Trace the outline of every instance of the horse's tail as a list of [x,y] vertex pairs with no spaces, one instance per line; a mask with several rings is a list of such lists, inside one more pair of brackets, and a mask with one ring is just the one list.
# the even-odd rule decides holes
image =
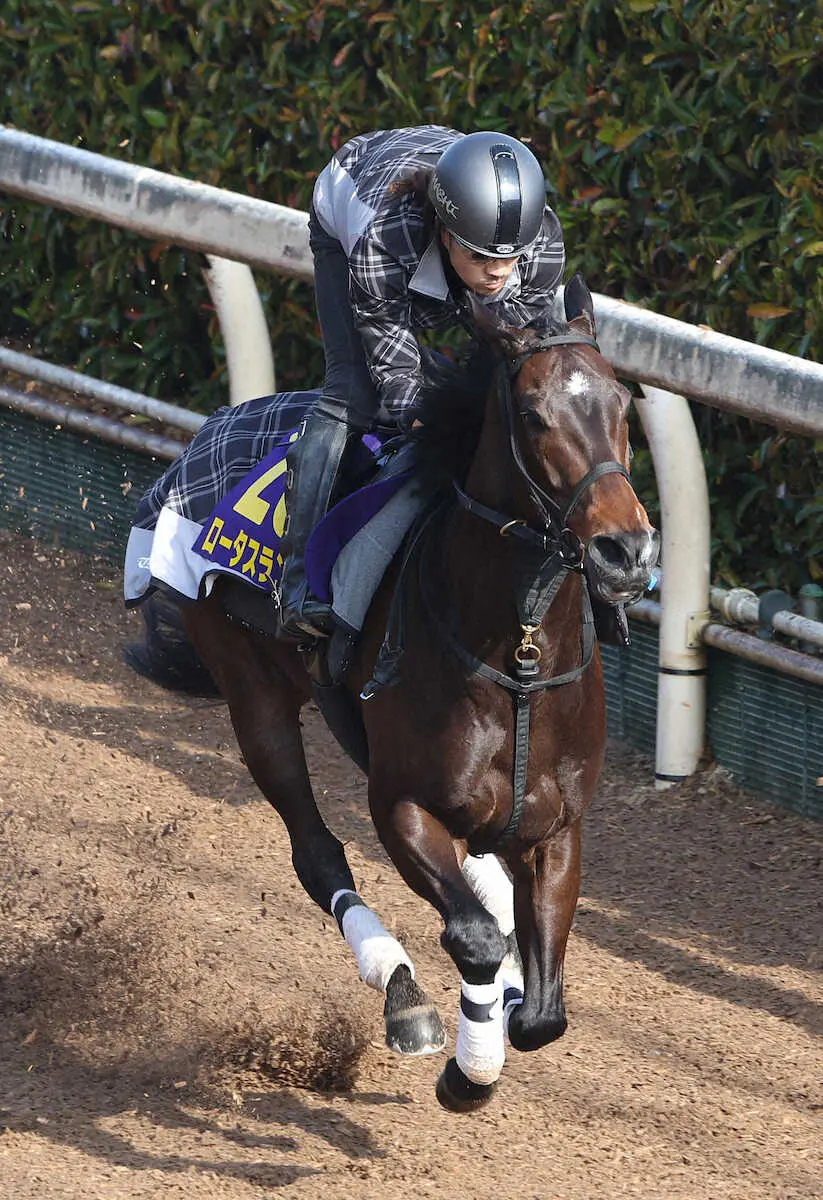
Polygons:
[[184,629],[179,605],[161,592],[155,591],[139,606],[145,625],[145,641],[128,643],[124,648],[124,660],[135,672],[170,690],[205,696],[217,696],[218,690],[207,668],[187,637]]

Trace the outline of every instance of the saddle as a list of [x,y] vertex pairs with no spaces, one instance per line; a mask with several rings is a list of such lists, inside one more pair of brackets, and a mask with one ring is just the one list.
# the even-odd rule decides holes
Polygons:
[[[331,508],[312,533],[306,548],[306,575],[313,595],[332,606],[337,629],[343,637],[332,641],[356,642],[372,599],[386,571],[423,503],[414,486],[411,445],[401,439],[380,446],[369,464],[360,456],[356,471],[349,470]],[[277,610],[273,599],[281,561],[275,550],[274,565],[262,587],[249,587],[250,582],[234,573],[226,576],[220,593],[227,615],[265,636],[274,636],[277,629]],[[206,529],[193,548],[198,552],[213,553]],[[229,497],[214,510],[218,520],[220,512],[231,506],[236,514],[238,504]]]

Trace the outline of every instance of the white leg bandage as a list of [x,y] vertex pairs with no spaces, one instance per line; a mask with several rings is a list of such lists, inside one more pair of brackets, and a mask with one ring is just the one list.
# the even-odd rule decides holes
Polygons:
[[499,975],[502,984],[503,1006],[503,1026],[506,1037],[508,1038],[509,1021],[513,1010],[523,1002],[524,983],[522,971],[511,955],[507,955],[502,964]]
[[[512,883],[496,856],[488,854],[481,857],[467,856],[462,867],[463,876],[481,903],[497,920],[502,933],[506,936],[513,932],[515,925]],[[501,1027],[508,1036],[508,1022],[514,1008],[522,1003],[524,986],[522,970],[512,954],[507,954],[502,963],[497,979],[501,992]],[[473,1078],[463,1067],[468,1077]]]
[[499,1078],[505,1061],[502,1002],[503,997],[501,972],[491,984],[469,984],[461,979],[461,998],[455,1059],[459,1067],[469,1079],[478,1084],[492,1084]]
[[504,937],[512,932],[515,926],[512,883],[496,856],[489,853],[481,857],[467,856],[464,861],[462,871],[464,878],[482,904],[496,918]]
[[414,978],[414,967],[402,946],[384,927],[376,913],[365,905],[357,894],[349,890],[339,890],[332,897],[331,910],[340,925],[344,938],[355,953],[361,978],[365,983],[379,991],[385,991],[392,974],[399,965],[406,965]]

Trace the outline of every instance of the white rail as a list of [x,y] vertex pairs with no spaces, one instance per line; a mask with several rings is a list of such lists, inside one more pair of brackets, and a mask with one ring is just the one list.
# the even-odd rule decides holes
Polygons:
[[[0,125],[0,189],[167,241],[287,275],[310,279],[314,273],[308,244],[307,213],[74,148]],[[795,432],[818,436],[823,435],[823,366],[681,322],[611,298],[594,297],[602,348],[619,375],[682,393],[703,402]]]
[[[639,306],[596,295],[595,306],[601,348],[618,374],[642,383],[646,394],[638,402],[654,459],[663,505],[667,579],[681,582],[662,594],[661,681],[658,703],[658,781],[665,784],[694,771],[703,743],[705,696],[701,662],[709,607],[707,524],[690,527],[690,517],[705,513],[705,477],[685,396],[798,434],[823,436],[823,366],[647,311]],[[225,259],[305,279],[312,277],[306,213],[73,148],[0,125],[0,189]],[[246,382],[233,389],[233,401],[244,396],[249,386],[264,395],[269,389],[256,374],[254,346],[267,341],[255,311],[251,341],[247,321],[238,324],[245,341],[229,351],[229,362],[243,362]],[[210,281],[226,311],[232,307],[213,277]],[[678,677],[692,680],[684,686],[671,684]]]

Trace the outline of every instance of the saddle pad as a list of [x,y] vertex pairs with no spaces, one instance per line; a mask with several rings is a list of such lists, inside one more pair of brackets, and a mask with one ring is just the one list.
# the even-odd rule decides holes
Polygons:
[[[290,440],[319,393],[308,392],[257,398],[239,406],[221,408],[209,417],[187,447],[141,499],[128,541],[123,586],[127,605],[138,603],[159,585],[187,599],[196,599],[211,592],[216,568],[192,549],[197,539],[210,528],[212,512],[226,494],[238,488],[246,474],[270,458],[284,457]],[[254,570],[256,586],[266,586],[267,550],[274,550],[267,540],[260,539]],[[251,571],[241,571],[251,554],[242,554],[235,565],[240,575],[248,581]]]
[[[271,593],[280,576],[283,562],[280,545],[285,522],[286,453],[317,393],[284,393],[213,413],[188,447],[141,500],[127,548],[124,585],[127,605],[138,604],[158,586],[183,598],[198,599],[208,595],[218,574],[229,575],[265,593]],[[333,508],[311,537],[306,554],[307,575],[314,593],[326,601],[339,591],[346,623],[368,604],[392,555],[385,547],[401,540],[409,522],[396,515],[382,524],[383,530],[366,548],[379,547],[377,556],[358,550],[359,572],[349,568],[337,583],[333,579],[334,564],[342,548],[408,482],[409,470],[402,467],[402,452],[392,458],[386,476],[357,491]],[[371,434],[362,439],[372,457],[382,444]],[[345,600],[345,589],[352,589],[352,599]]]

